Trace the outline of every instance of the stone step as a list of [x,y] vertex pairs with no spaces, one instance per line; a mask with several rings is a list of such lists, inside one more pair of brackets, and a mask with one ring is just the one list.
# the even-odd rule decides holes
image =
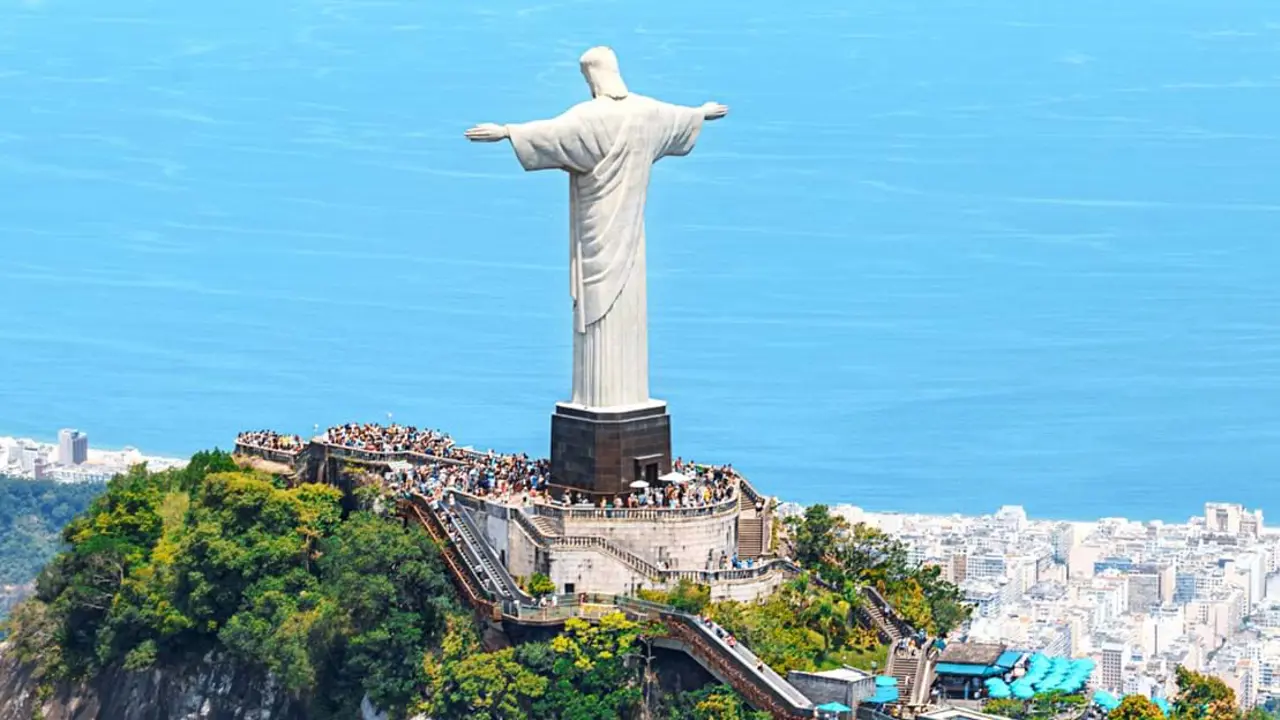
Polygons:
[[532,523],[544,534],[550,536],[557,536],[559,533],[552,522],[547,518],[539,516],[534,516],[532,519]]
[[756,517],[744,517],[739,517],[738,526],[738,557],[751,558],[758,557],[764,554],[765,546],[763,519]]

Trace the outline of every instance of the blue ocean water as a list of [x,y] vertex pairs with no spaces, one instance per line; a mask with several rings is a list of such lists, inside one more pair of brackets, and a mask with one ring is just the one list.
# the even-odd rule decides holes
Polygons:
[[800,502],[849,502],[879,510],[983,512],[1014,502],[1041,516],[1184,518],[1209,498],[1276,507],[1280,448],[1280,7],[1269,0],[1026,3],[1010,0],[779,3],[339,0],[185,3],[138,0],[0,0],[0,433],[51,437],[60,425],[80,426],[97,443],[176,455],[231,441],[238,429],[268,427],[301,432],[348,420],[395,420],[449,429],[465,443],[545,453],[551,406],[568,392],[570,324],[566,260],[566,183],[553,173],[522,174],[508,146],[470,146],[460,135],[469,124],[549,117],[586,95],[575,60],[591,44],[614,45],[633,90],[689,105],[717,99],[732,106],[730,118],[707,129],[693,155],[658,165],[648,213],[653,393],[671,402],[679,455],[737,465],[767,491]]

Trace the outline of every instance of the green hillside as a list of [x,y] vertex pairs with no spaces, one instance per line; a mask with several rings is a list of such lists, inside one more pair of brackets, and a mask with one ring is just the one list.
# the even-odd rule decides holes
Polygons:
[[104,491],[104,486],[89,484],[61,484],[50,481],[37,481],[0,476],[0,585],[19,585],[31,582],[43,566],[56,554],[61,545],[60,535],[62,527],[75,516],[85,510],[94,497]]

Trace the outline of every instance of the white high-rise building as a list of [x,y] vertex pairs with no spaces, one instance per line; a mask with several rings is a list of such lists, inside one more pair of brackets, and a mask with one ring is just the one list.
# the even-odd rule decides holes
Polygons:
[[1243,535],[1256,538],[1263,530],[1262,510],[1248,510],[1239,504],[1210,502],[1205,504],[1204,513],[1206,530],[1210,533],[1237,536]]
[[84,464],[88,458],[88,436],[75,429],[61,429],[58,435],[59,440],[58,447],[58,460],[59,464],[67,466]]
[[1103,688],[1113,692],[1124,691],[1124,683],[1123,670],[1129,659],[1130,651],[1127,643],[1107,643],[1102,646],[1100,668],[1100,683]]

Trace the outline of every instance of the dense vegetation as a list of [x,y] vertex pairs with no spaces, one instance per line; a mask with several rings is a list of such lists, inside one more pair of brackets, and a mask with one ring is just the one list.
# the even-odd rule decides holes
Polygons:
[[[478,720],[522,719],[537,720],[610,720],[639,717],[646,697],[645,686],[651,680],[644,665],[645,637],[657,632],[614,612],[595,624],[579,619],[568,620],[564,632],[548,643],[532,643],[493,652],[482,652],[472,629],[463,623],[451,622],[440,652],[429,656],[426,662],[431,683],[430,699],[419,707],[433,717]],[[711,686],[698,691],[675,694],[650,703],[659,707],[651,716],[673,720],[767,720],[769,714],[751,711],[729,687]]]
[[958,587],[944,579],[938,567],[909,563],[907,547],[902,541],[861,522],[851,526],[842,518],[832,515],[824,504],[808,507],[803,516],[791,519],[790,530],[795,559],[803,566],[815,570],[823,580],[835,587],[839,596],[852,605],[861,601],[856,588],[866,585],[876,588],[884,597],[912,626],[933,636],[944,636],[967,620],[971,611]]
[[344,518],[338,489],[312,484],[291,488],[267,475],[240,470],[226,453],[201,453],[184,469],[151,474],[140,467],[113,480],[85,514],[68,523],[62,537],[71,546],[39,575],[35,599],[15,610],[12,620],[19,652],[49,679],[86,677],[113,666],[140,669],[196,659],[210,650],[222,650],[243,665],[269,673],[295,697],[310,699],[312,717],[350,717],[364,692],[384,707],[405,708],[416,699],[427,678],[422,659],[439,638],[453,598],[435,547],[424,534],[360,511]]
[[[186,469],[152,473],[140,467],[111,481],[86,512],[67,523],[61,538],[68,546],[38,577],[36,596],[15,611],[11,623],[19,657],[35,666],[42,683],[90,677],[108,668],[143,670],[199,661],[213,650],[263,678],[271,676],[315,718],[353,718],[364,694],[396,718],[420,710],[439,718],[569,720],[638,717],[644,702],[662,718],[705,720],[745,720],[756,717],[730,689],[720,686],[669,696],[648,692],[642,640],[650,630],[615,613],[594,624],[573,619],[553,641],[482,653],[477,627],[457,603],[434,543],[420,530],[367,510],[344,512],[340,491],[325,485],[288,486],[276,477],[240,469],[227,454],[198,453]],[[355,501],[367,509],[378,505],[376,494],[360,492]]]
[[885,667],[887,649],[881,645],[875,631],[856,624],[851,610],[856,600],[818,586],[806,575],[783,584],[779,591],[758,603],[719,602],[708,605],[707,614],[731,633],[744,640],[760,659],[782,674],[794,669],[808,671],[826,669],[847,665],[869,669],[874,660],[880,669]]
[[102,486],[91,484],[61,484],[50,481],[38,481],[0,476],[0,585],[24,584],[33,580],[39,571],[58,551],[60,544],[60,531],[67,522],[87,508],[92,499],[102,492]]

